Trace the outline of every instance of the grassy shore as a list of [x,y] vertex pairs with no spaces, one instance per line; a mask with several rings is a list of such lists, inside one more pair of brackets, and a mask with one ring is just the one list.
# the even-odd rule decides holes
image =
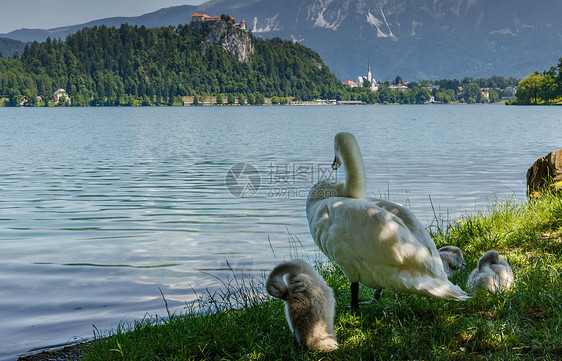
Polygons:
[[[454,276],[452,280],[464,289],[466,280],[482,254],[491,249],[497,250],[512,266],[515,276],[515,286],[507,292],[475,295],[466,302],[447,301],[385,291],[380,301],[362,306],[358,313],[346,309],[350,302],[349,283],[339,269],[330,263],[318,264],[318,269],[334,291],[337,303],[335,330],[341,348],[330,354],[324,355],[295,344],[285,319],[282,301],[263,295],[263,278],[236,280],[221,293],[203,297],[198,307],[193,306],[186,314],[146,320],[118,330],[106,337],[99,337],[85,348],[84,360],[117,360],[282,359],[307,360],[311,359],[446,360],[494,359],[501,360],[533,359],[562,360],[562,198],[551,195],[525,203],[514,200],[492,203],[487,211],[465,217],[451,224],[435,222],[431,230],[437,246],[456,245],[463,250],[468,267]],[[362,300],[371,299],[372,290],[361,288]]]

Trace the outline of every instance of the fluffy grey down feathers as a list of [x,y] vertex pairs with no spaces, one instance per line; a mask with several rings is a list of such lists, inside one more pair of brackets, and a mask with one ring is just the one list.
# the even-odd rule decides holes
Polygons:
[[273,270],[268,278],[266,285],[267,292],[272,296],[284,300],[287,320],[296,340],[300,343],[318,351],[329,352],[338,348],[333,326],[335,307],[335,301],[331,289],[322,278],[312,267],[302,260],[293,260],[279,265]]

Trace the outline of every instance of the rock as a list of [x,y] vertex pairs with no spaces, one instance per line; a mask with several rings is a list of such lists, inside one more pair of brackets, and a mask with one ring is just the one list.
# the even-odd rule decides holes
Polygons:
[[562,191],[562,149],[557,150],[539,159],[528,169],[526,177],[527,181],[527,196],[530,198],[536,198],[540,196],[542,190],[549,187],[554,187],[557,191]]
[[215,45],[219,45],[225,50],[235,56],[240,62],[245,63],[249,62],[250,56],[254,52],[254,48],[250,34],[248,31],[241,29],[230,23],[223,21],[207,21],[203,22],[193,22],[189,24],[190,28],[202,34],[206,34],[206,42]]

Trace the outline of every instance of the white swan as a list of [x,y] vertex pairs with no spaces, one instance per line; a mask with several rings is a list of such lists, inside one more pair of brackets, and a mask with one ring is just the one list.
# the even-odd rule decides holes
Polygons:
[[443,246],[438,251],[443,263],[444,269],[448,277],[452,277],[455,272],[456,271],[466,267],[462,252],[459,247],[451,246]]
[[[322,252],[337,264],[351,281],[351,308],[358,308],[358,282],[375,289],[385,288],[390,290],[461,301],[468,298],[466,293],[448,280],[440,257],[434,243],[421,224],[408,209],[393,202],[364,198],[366,183],[364,167],[358,144],[354,136],[349,133],[338,133],[335,137],[335,154],[334,169],[343,163],[346,170],[346,181],[337,183],[322,180],[312,187],[307,202],[306,209],[309,226],[313,239]],[[401,212],[406,219],[402,219],[395,214]]]
[[505,260],[500,258],[498,253],[494,250],[490,250],[483,255],[478,261],[477,268],[472,271],[467,281],[467,287],[474,290],[483,289],[493,292],[503,290],[510,288],[514,281],[513,273],[509,264]]

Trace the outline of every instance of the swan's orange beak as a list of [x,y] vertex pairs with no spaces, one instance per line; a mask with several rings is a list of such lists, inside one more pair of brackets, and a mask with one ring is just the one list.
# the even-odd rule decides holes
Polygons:
[[337,156],[336,156],[332,165],[332,169],[334,170],[338,169],[341,165],[342,164],[340,160],[339,160]]

